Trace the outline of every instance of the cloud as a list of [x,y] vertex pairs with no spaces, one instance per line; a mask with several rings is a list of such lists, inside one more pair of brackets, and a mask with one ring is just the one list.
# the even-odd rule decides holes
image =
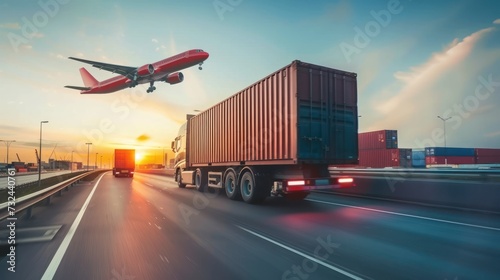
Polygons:
[[403,83],[403,88],[392,98],[387,101],[381,102],[377,105],[377,110],[384,114],[389,114],[402,104],[406,104],[405,100],[418,94],[422,93],[424,89],[438,80],[450,70],[458,64],[466,59],[480,39],[487,33],[493,30],[493,28],[486,28],[473,33],[462,40],[455,39],[441,52],[433,54],[429,60],[423,64],[413,68],[408,72],[396,72],[394,76],[396,79]]
[[151,138],[150,136],[146,134],[143,134],[139,136],[135,139],[139,142],[143,142],[147,141]]
[[9,29],[16,30],[21,29],[21,25],[20,27],[19,23],[3,23],[5,24],[0,24],[0,28],[5,29]]
[[493,24],[500,24],[500,19],[497,19],[493,21]]
[[153,38],[152,41],[154,43],[158,43],[159,41],[155,38]]

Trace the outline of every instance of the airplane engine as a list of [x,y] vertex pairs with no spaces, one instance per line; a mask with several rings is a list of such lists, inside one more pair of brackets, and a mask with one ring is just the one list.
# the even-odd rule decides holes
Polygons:
[[148,76],[153,74],[155,70],[153,65],[151,64],[147,64],[143,66],[142,66],[137,69],[137,75],[142,77],[144,76]]
[[165,80],[166,80],[167,83],[172,84],[176,84],[182,82],[184,78],[182,73],[180,72],[175,72],[177,73],[172,73],[167,76]]

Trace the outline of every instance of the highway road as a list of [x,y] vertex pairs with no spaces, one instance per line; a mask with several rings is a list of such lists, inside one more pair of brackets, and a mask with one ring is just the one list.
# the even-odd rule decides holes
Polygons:
[[[38,173],[34,174],[28,174],[16,173],[15,178],[16,185],[19,185],[27,183],[32,182],[38,181]],[[41,179],[49,178],[52,177],[68,173],[72,172],[71,171],[65,170],[62,171],[48,172],[41,173]],[[7,176],[4,176],[0,177],[0,189],[4,189],[7,188],[8,184],[8,178]]]
[[[200,194],[192,188],[179,189],[170,177],[136,173],[134,178],[115,178],[108,172],[92,181],[80,183],[59,197],[52,199],[51,205],[38,207],[33,211],[33,219],[17,221],[16,273],[8,272],[7,256],[1,260],[0,279],[255,279],[457,279],[496,279],[500,273],[500,220],[498,215],[351,197],[312,193],[305,201],[289,201],[282,198],[270,198],[262,205],[257,206],[229,200],[223,194]],[[0,229],[5,229],[7,221],[3,221]]]

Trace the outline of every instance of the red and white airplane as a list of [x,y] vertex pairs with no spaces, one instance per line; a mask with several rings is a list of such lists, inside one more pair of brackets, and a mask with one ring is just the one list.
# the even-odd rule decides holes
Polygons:
[[150,86],[147,90],[148,94],[156,89],[154,82],[159,81],[166,82],[170,84],[176,84],[182,82],[184,78],[183,74],[178,71],[198,64],[201,71],[203,62],[209,57],[209,54],[200,49],[193,49],[151,64],[147,64],[140,67],[133,67],[117,65],[81,59],[73,57],[68,58],[90,64],[97,68],[120,74],[121,75],[99,82],[84,68],[80,68],[80,73],[85,87],[73,86],[64,86],[68,88],[80,90],[82,94],[98,94],[109,93],[128,88],[141,84],[149,82]]

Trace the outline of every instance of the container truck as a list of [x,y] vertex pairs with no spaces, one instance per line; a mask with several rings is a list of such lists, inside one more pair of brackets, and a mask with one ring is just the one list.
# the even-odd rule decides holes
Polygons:
[[313,190],[346,187],[353,187],[353,179],[349,177],[331,177],[328,171],[328,165],[358,164],[357,74],[302,62],[297,60],[197,115],[187,115],[187,122],[182,125],[171,147],[175,155],[174,167],[175,171],[175,180],[181,189],[188,185],[195,185],[196,189],[201,192],[223,190],[230,199],[237,200],[243,199],[246,203],[259,203],[271,195],[280,195],[294,199],[303,199]]
[[135,150],[131,149],[115,149],[114,161],[113,174],[116,177],[122,177],[120,176],[129,177],[133,177],[135,169]]

